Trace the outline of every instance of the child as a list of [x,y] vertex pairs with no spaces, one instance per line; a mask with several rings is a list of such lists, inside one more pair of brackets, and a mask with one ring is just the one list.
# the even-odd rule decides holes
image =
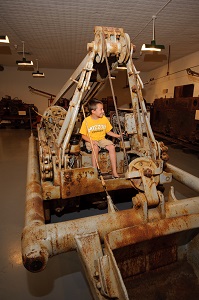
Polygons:
[[[97,167],[96,161],[98,158],[98,153],[100,148],[106,148],[109,152],[110,159],[112,168],[112,174],[114,178],[119,178],[116,168],[116,156],[115,147],[112,141],[105,139],[106,134],[113,137],[121,139],[121,135],[111,132],[112,126],[108,119],[104,116],[103,103],[96,99],[92,99],[89,103],[89,110],[90,114],[83,122],[80,131],[81,135],[82,133],[82,137],[86,142],[86,146],[88,150],[92,150],[92,163],[93,167]],[[91,143],[92,141],[93,149],[92,148]],[[93,152],[94,149],[95,155]]]

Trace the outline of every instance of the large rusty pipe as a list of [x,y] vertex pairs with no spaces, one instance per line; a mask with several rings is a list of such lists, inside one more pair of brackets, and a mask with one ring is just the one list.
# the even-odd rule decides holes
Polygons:
[[44,224],[45,220],[44,216],[43,203],[41,188],[40,179],[40,175],[38,162],[38,158],[36,146],[36,142],[35,138],[32,133],[29,139],[28,165],[27,168],[27,175],[26,196],[25,218],[25,226],[29,225],[35,222],[38,224]]
[[[45,239],[45,233],[41,228],[45,226],[44,224],[45,220],[44,215],[42,193],[41,194],[40,176],[38,163],[38,159],[36,147],[36,141],[32,133],[29,139],[28,163],[27,174],[26,198],[25,217],[25,227],[22,234],[22,255],[23,261],[25,266],[33,272],[42,266],[42,265],[47,263],[49,250],[46,243],[41,242]],[[28,259],[28,253],[35,253],[36,259]]]
[[96,231],[98,232],[102,241],[103,241],[105,235],[111,231],[134,225],[141,224],[143,221],[142,211],[139,211],[133,210],[123,211],[84,218],[65,222],[52,224],[42,225],[32,228],[32,231],[28,226],[24,229],[23,236],[23,245],[22,250],[24,266],[31,272],[37,272],[43,270],[46,266],[49,257],[62,253],[74,250],[76,249],[75,235],[90,233]]
[[[143,209],[137,209],[139,210],[133,209],[106,214],[84,218],[54,224],[42,225],[37,228],[32,232],[25,229],[25,234],[24,239],[30,242],[31,247],[26,247],[23,252],[23,259],[25,267],[30,271],[35,272],[43,270],[47,263],[48,257],[69,251],[76,250],[75,236],[78,235],[90,233],[96,231],[98,232],[102,242],[107,234],[115,230],[144,224]],[[192,214],[199,214],[199,197],[189,199],[172,201],[169,203],[165,203],[166,218],[172,218]]]
[[102,243],[105,235],[110,232],[119,229],[126,227],[133,226],[143,223],[143,210],[137,211],[133,209],[121,211],[108,213],[100,215],[73,220],[61,223],[51,224],[48,225],[48,237],[51,241],[52,249],[52,254],[55,255],[60,253],[65,252],[71,251],[76,249],[76,243],[74,237],[78,235],[89,233],[96,231],[98,232]]
[[[64,252],[70,251],[76,249],[76,244],[74,238],[75,235],[79,235],[96,231],[98,232],[101,239],[103,241],[106,234],[112,231],[123,228],[127,227],[131,227],[136,225],[145,223],[143,216],[143,209],[137,210],[133,208],[133,209],[126,210],[113,213],[106,214],[79,219],[74,220],[61,223],[51,224],[48,225],[48,230],[47,237],[51,240],[52,250],[52,254],[55,255]],[[171,201],[171,203],[165,203],[166,218],[173,218],[177,216],[182,216],[192,214],[199,214],[199,197],[182,200]],[[159,214],[159,219],[161,218]]]
[[166,171],[171,172],[174,179],[175,179],[181,183],[187,186],[193,190],[199,193],[199,178],[177,167],[167,163],[167,167]]

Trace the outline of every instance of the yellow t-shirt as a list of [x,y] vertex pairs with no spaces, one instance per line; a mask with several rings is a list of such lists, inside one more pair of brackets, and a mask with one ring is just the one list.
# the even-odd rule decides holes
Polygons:
[[[89,117],[85,118],[82,124],[80,131],[80,133],[85,135],[89,137],[93,140],[99,141],[100,140],[104,139],[107,132],[108,133],[112,128],[112,126],[107,118],[104,116],[95,120],[90,117],[92,116],[87,116]],[[89,130],[89,135],[88,133]],[[88,131],[87,129],[88,127]]]

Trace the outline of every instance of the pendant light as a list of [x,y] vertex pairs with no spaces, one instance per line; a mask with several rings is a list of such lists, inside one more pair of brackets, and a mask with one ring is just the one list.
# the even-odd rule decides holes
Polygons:
[[28,60],[26,60],[24,52],[24,41],[22,41],[23,47],[23,59],[21,60],[17,60],[16,63],[18,66],[33,66],[33,62]]
[[40,77],[38,78],[45,77],[45,74],[43,72],[39,72],[38,58],[37,60],[36,58],[37,64],[37,71],[32,73],[33,78],[34,77],[38,77],[36,78]]
[[9,43],[9,39],[8,36],[0,35],[0,43]]
[[151,42],[151,44],[143,44],[141,50],[142,51],[162,51],[160,50],[165,49],[165,46],[163,45],[157,45],[155,39],[155,22],[156,16],[152,16],[153,26],[153,38]]

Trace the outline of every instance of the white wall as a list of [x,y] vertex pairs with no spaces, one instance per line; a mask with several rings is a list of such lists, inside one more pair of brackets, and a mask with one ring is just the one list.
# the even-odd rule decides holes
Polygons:
[[[194,53],[183,58],[170,63],[169,74],[171,74],[167,76],[167,65],[147,73],[146,79],[148,82],[151,78],[155,79],[145,86],[144,91],[146,102],[153,103],[154,99],[162,97],[165,98],[174,97],[174,87],[189,84],[194,84],[194,97],[199,97],[199,77],[195,77],[187,74],[186,69],[189,68],[196,72],[199,72],[199,62],[198,58],[199,54],[199,50],[198,52]],[[166,89],[168,89],[168,93],[164,93]]]
[[[41,71],[45,73],[45,78],[32,78],[32,71],[19,71],[14,67],[5,67],[4,71],[0,73],[0,99],[8,94],[12,99],[16,97],[26,103],[31,103],[35,104],[38,108],[40,113],[44,112],[48,105],[48,96],[39,95],[34,93],[30,93],[28,86],[31,86],[36,89],[49,93],[56,95],[59,92],[66,82],[71,76],[74,70],[54,69],[42,69]],[[118,106],[129,107],[129,103],[131,102],[129,88],[125,88],[126,82],[126,70],[122,71],[118,71],[116,75],[116,80],[113,80],[114,89],[115,95],[118,100]],[[99,99],[106,98],[112,95],[109,82],[108,80],[100,91],[96,96]],[[70,98],[72,94],[71,92],[64,97]]]
[[[28,86],[56,95],[70,77],[74,70],[54,69],[42,69],[41,71],[45,73],[45,78],[32,78],[32,71],[17,71],[17,67],[5,67],[4,71],[0,73],[0,99],[8,94],[12,98],[16,97],[26,103],[34,103],[38,108],[40,113],[43,113],[48,104],[48,98],[41,95],[38,95],[29,91]],[[141,73],[140,75],[143,82],[149,81],[153,77],[155,80],[146,85],[143,91],[144,98],[149,102],[152,103],[155,98],[166,97],[173,97],[174,93],[174,87],[176,86],[194,83],[194,96],[199,96],[199,77],[188,76],[187,73],[184,69],[199,65],[198,61],[199,51],[195,53],[178,60],[170,63],[170,75],[166,77],[167,71],[167,65],[147,73]],[[129,107],[129,103],[131,102],[129,88],[125,88],[126,82],[126,71],[118,71],[116,78],[113,83],[115,94],[118,100],[118,107]],[[101,91],[96,95],[98,99],[106,98],[106,97],[111,96],[111,92],[108,80]],[[199,66],[192,69],[199,73]],[[180,70],[184,70],[184,71],[173,74],[171,74]],[[69,93],[66,98],[70,98],[71,94]],[[164,93],[166,89],[168,89],[168,93]]]
[[49,97],[35,94],[30,92],[28,86],[32,86],[32,87],[55,95],[58,93],[65,83],[70,77],[74,70],[68,70],[58,69],[60,70],[52,69],[42,69],[41,71],[45,73],[45,78],[36,78],[32,77],[32,71],[17,71],[17,66],[16,68],[12,67],[5,67],[4,71],[0,73],[0,99],[8,94],[12,99],[16,97],[26,103],[34,104],[38,107],[40,114],[44,111],[48,105],[48,99]]
[[[116,72],[115,70],[116,79],[111,81],[113,82],[113,85],[115,95],[117,98],[117,103],[118,107],[124,107],[129,108],[129,104],[131,103],[130,91],[128,87],[126,87],[127,82],[126,75],[126,70],[119,70]],[[109,81],[108,79],[104,87],[98,94],[97,97],[99,99],[105,98],[108,96],[112,96],[111,90],[110,87]],[[146,76],[146,73],[141,73],[143,74],[140,74],[142,81],[144,81]]]

